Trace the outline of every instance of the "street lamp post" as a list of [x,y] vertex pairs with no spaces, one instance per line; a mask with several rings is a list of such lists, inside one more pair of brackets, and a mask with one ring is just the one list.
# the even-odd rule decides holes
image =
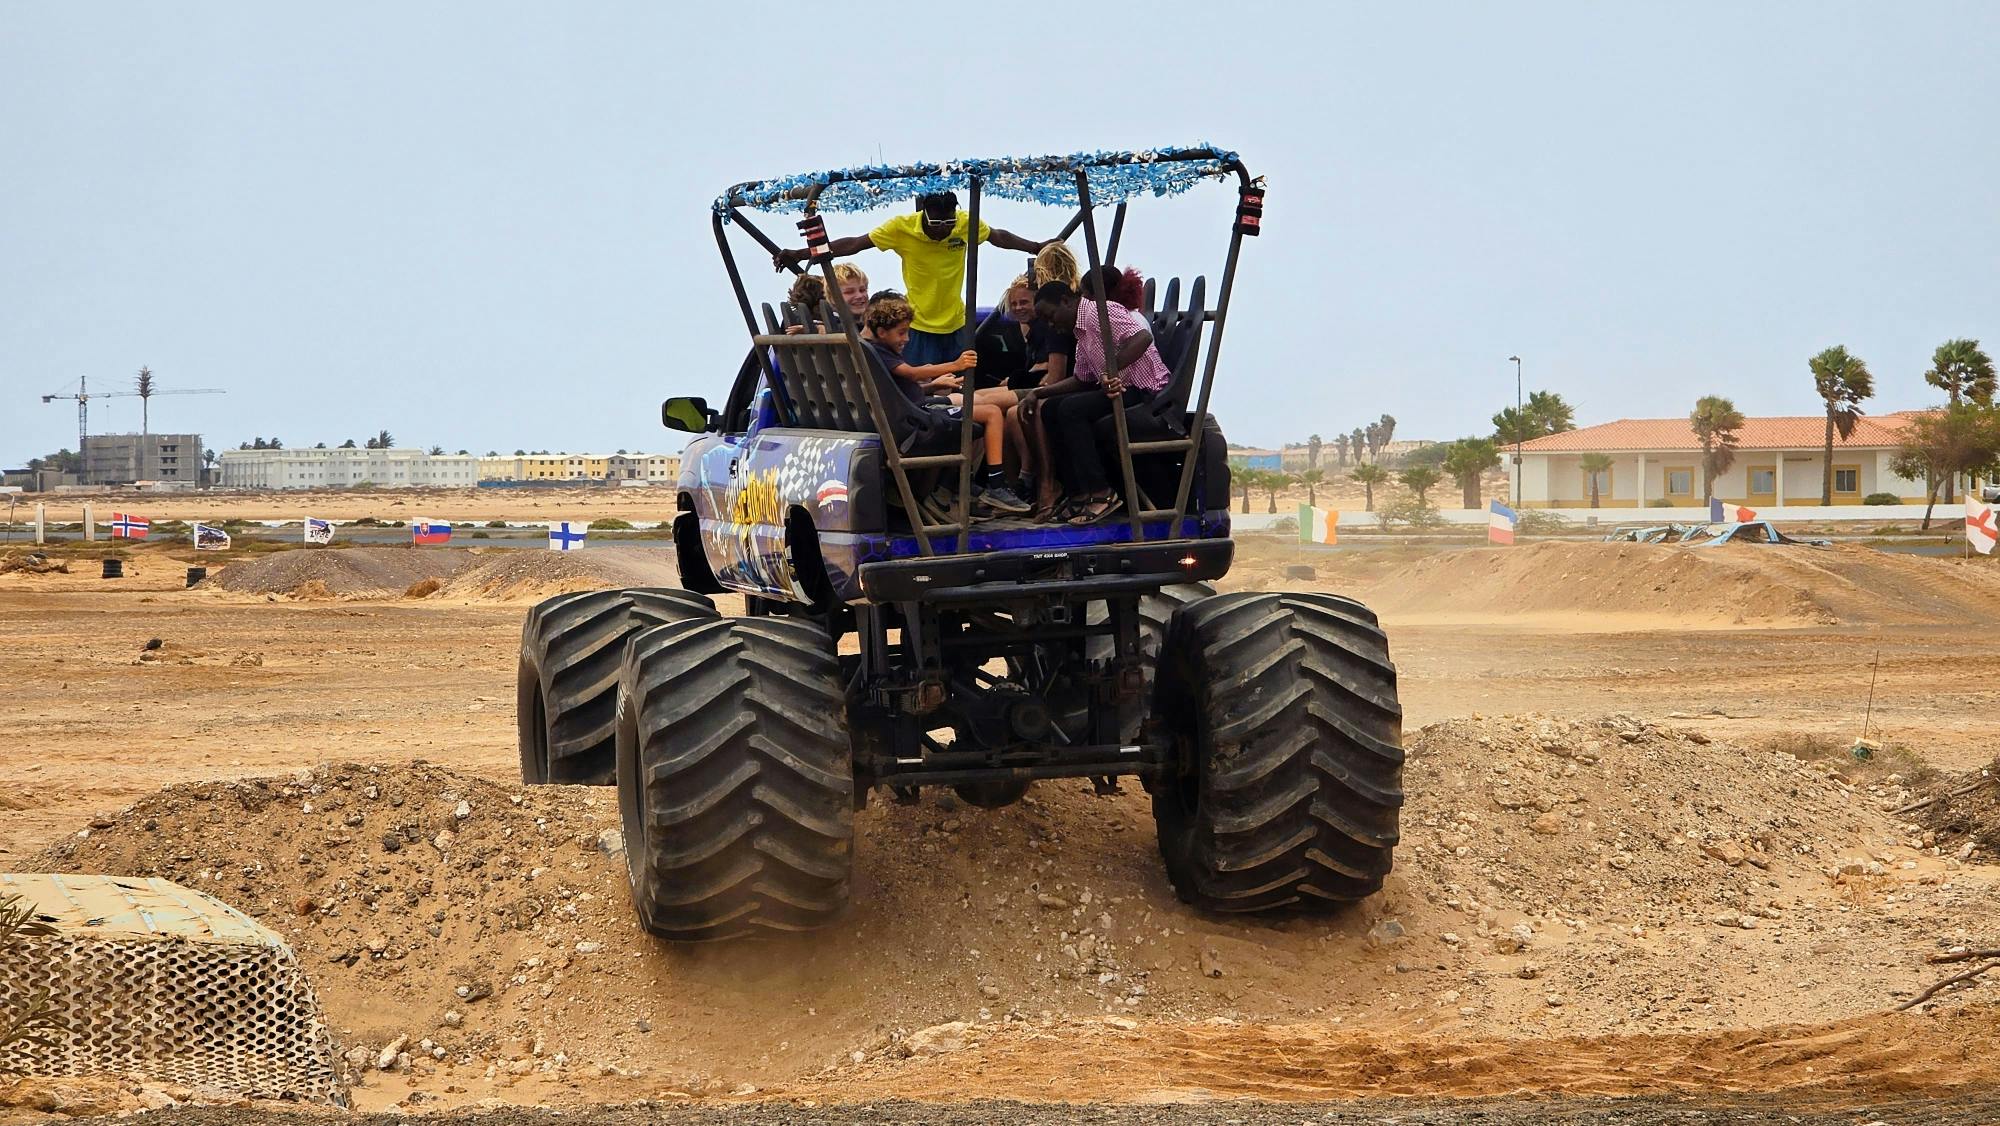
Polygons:
[[1522,372],[1522,359],[1517,355],[1508,357],[1516,366],[1517,383],[1516,450],[1513,458],[1514,466],[1514,502],[1517,507],[1522,503],[1522,453],[1524,416]]

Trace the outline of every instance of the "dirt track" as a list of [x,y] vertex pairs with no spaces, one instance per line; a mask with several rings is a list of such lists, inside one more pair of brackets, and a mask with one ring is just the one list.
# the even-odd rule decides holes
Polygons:
[[[1894,1096],[1857,1103],[1801,1098],[1742,1098],[1510,1099],[1446,1102],[1390,1100],[1352,1103],[1270,1105],[1252,1102],[1113,1107],[1011,1102],[921,1104],[904,1102],[846,1104],[831,1107],[791,1104],[678,1106],[657,1104],[558,1114],[530,1109],[503,1109],[438,1116],[428,1120],[453,1126],[831,1126],[1042,1126],[1059,1123],[1080,1126],[1292,1126],[1318,1122],[1331,1126],[1693,1126],[1761,1126],[1778,1121],[1791,1126],[1851,1126],[1872,1122],[1890,1126],[1989,1126],[2000,1118],[2000,1094],[1969,1093],[1943,1096]],[[318,1126],[324,1116],[253,1110],[208,1109],[158,1113],[121,1121],[169,1126]],[[408,1120],[399,1115],[349,1118],[355,1126],[388,1126]]]
[[[1706,603],[1682,615],[1674,601],[1715,585],[1696,572],[1670,594],[1563,577],[1510,602],[1493,586],[1473,605],[1449,576],[1548,561],[1469,552],[1437,559],[1317,555],[1251,542],[1229,586],[1282,586],[1281,567],[1309,558],[1325,586],[1383,595],[1410,713],[1412,798],[1397,875],[1384,895],[1331,922],[1247,923],[1189,916],[1164,885],[1142,796],[1092,799],[1080,787],[1038,786],[1034,802],[991,813],[937,803],[867,810],[850,927],[795,945],[673,952],[639,938],[625,911],[619,863],[598,840],[616,821],[608,793],[513,787],[512,660],[526,600],[592,579],[515,552],[507,581],[408,598],[386,584],[294,597],[301,580],[185,592],[171,552],[142,551],[113,593],[93,574],[0,577],[0,676],[16,742],[1,773],[0,866],[59,861],[173,875],[263,915],[306,953],[344,1046],[378,1046],[400,1032],[438,1038],[451,1060],[406,1076],[366,1075],[360,1105],[430,1110],[491,1099],[571,1105],[652,1097],[785,1096],[828,1102],[1030,1096],[1118,1102],[1214,1097],[1312,1100],[1371,1096],[1813,1088],[1844,1074],[1857,1098],[2000,1078],[1961,1045],[1995,1041],[1997,986],[1944,995],[1930,1017],[1880,1013],[1943,973],[1922,957],[1957,941],[2000,946],[2000,877],[1981,855],[1964,864],[1885,814],[1921,763],[1962,771],[1992,758],[2000,659],[1980,578],[1947,562],[1850,555],[1726,557],[1745,600],[1790,583],[1835,623],[1738,625]],[[1851,741],[1880,644],[1875,733],[1900,747],[1877,764],[1834,772],[1807,764]],[[452,988],[476,970],[499,992],[447,1034]],[[478,810],[449,850],[433,845],[450,793]],[[400,895],[364,901],[334,887],[365,867]],[[963,1021],[963,1045],[912,1050],[913,1033]],[[1405,578],[1416,567],[1459,601],[1426,606]],[[164,785],[263,776],[263,788],[218,786],[148,798]],[[406,801],[392,816],[358,793],[371,784]],[[1408,937],[1382,946],[1367,933],[1391,917]],[[1038,1110],[992,1109],[992,1120],[1033,1120]],[[325,761],[355,764],[308,777],[294,773]],[[164,639],[156,660],[139,661],[147,637]],[[1604,554],[1579,544],[1556,565]],[[1881,872],[1840,877],[1848,858]]]

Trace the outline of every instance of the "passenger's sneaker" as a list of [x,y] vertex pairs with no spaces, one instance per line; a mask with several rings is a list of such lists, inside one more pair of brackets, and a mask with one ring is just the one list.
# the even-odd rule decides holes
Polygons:
[[984,489],[978,495],[978,502],[980,506],[994,511],[1011,514],[1023,514],[1032,510],[1032,505],[1023,500],[1003,484]]

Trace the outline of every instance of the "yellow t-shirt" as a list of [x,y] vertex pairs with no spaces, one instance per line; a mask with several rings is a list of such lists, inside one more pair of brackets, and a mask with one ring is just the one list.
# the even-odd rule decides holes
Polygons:
[[[929,238],[923,231],[923,214],[914,212],[891,218],[870,232],[870,239],[876,248],[897,253],[901,259],[904,288],[914,311],[913,330],[941,334],[955,332],[967,323],[964,301],[966,252],[969,214],[960,209],[950,236],[941,242]],[[991,227],[982,220],[977,237],[982,244],[990,238]]]

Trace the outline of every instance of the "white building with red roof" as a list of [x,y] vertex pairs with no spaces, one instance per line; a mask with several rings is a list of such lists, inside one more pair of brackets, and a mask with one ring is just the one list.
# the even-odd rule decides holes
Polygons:
[[[1585,454],[1604,454],[1612,459],[1611,468],[1597,475],[1600,508],[1683,507],[1704,505],[1701,448],[1687,417],[1664,419],[1624,419],[1535,439],[1522,446],[1518,496],[1525,507],[1590,508],[1591,482],[1581,463]],[[1760,509],[1820,504],[1825,462],[1825,416],[1749,417],[1737,435],[1736,460],[1715,482],[1714,494],[1725,501]],[[1835,435],[1833,451],[1833,504],[1858,506],[1869,496],[1891,494],[1901,503],[1924,503],[1925,485],[1896,475],[1890,466],[1909,420],[1921,411],[1862,417],[1847,440]],[[1513,450],[1503,452],[1511,464]]]

